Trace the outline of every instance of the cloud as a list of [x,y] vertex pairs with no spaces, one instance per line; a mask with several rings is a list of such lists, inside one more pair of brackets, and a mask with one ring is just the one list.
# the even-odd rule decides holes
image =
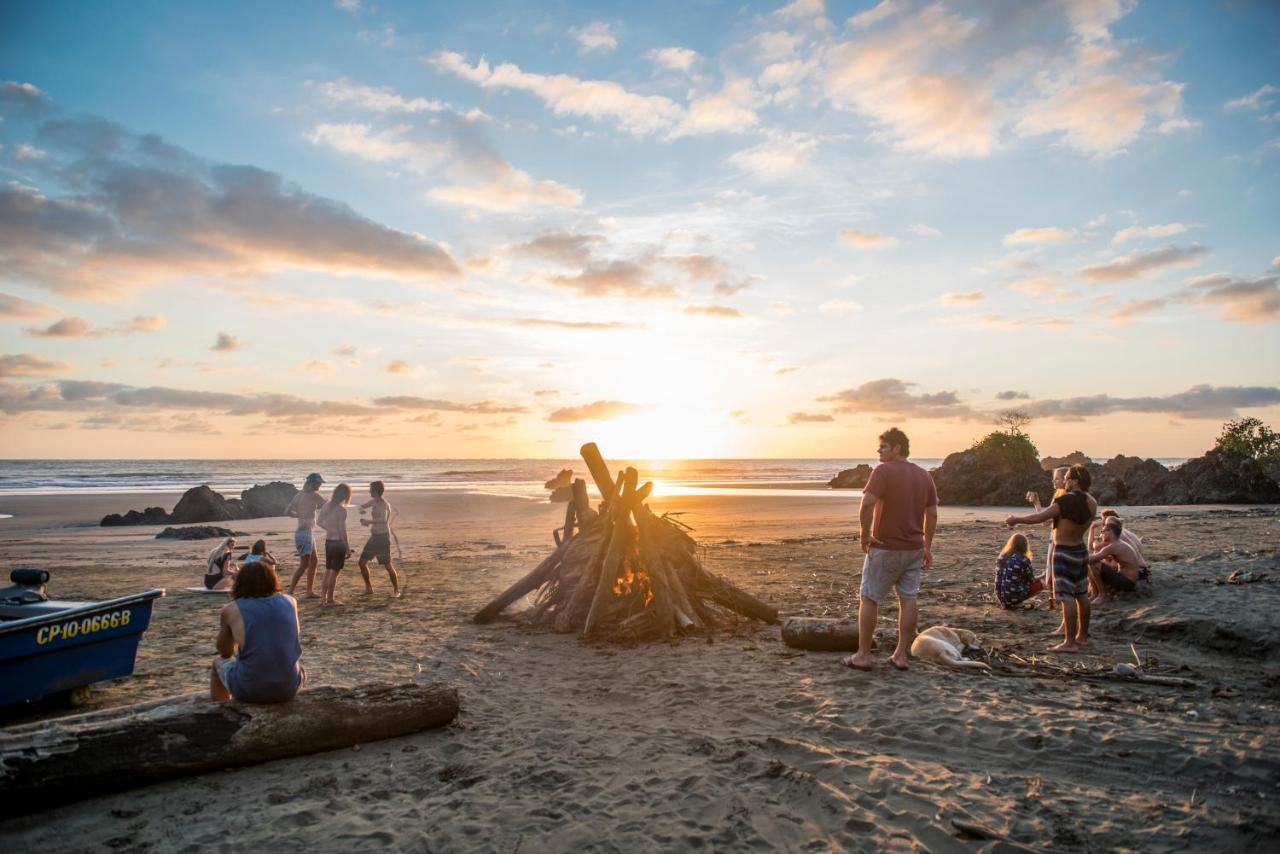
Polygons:
[[782,377],[801,370],[799,367],[792,366],[775,369],[775,376]]
[[803,172],[809,168],[812,155],[817,147],[817,140],[805,134],[773,134],[763,142],[730,155],[728,162],[735,167],[765,181],[776,181],[791,177]]
[[401,359],[395,359],[388,362],[384,367],[384,371],[389,373],[398,374],[408,373],[412,370],[410,365],[405,361]]
[[1219,274],[1214,276],[1198,277],[1188,283],[1192,303],[1219,308],[1226,319],[1246,323],[1274,321],[1280,317],[1280,276],[1274,275],[1250,279],[1239,279]]
[[725,132],[743,133],[758,124],[758,117],[752,108],[759,98],[758,94],[754,91],[750,80],[740,79],[725,84],[721,91],[700,96],[691,101],[682,120],[669,135],[672,140],[685,136]]
[[1193,123],[1180,116],[1182,84],[1165,81],[1150,83],[1136,82],[1117,75],[1100,74],[1075,80],[1070,75],[1063,81],[1052,84],[1046,98],[1028,107],[1017,125],[1018,133],[1027,136],[1061,134],[1069,146],[1084,153],[1104,155],[1119,152],[1154,120],[1162,120],[1156,129],[1165,132],[1193,127]]
[[166,326],[168,320],[162,315],[150,315],[148,316],[137,316],[130,320],[119,322],[107,327],[94,328],[87,321],[77,317],[65,317],[44,328],[27,328],[27,335],[43,338],[100,337],[119,336],[158,331]]
[[1042,301],[1057,303],[1065,302],[1075,299],[1078,295],[1072,291],[1063,287],[1053,278],[1032,276],[1016,280],[1010,284],[1010,288],[1027,297]]
[[1106,263],[1083,267],[1078,274],[1087,281],[1095,283],[1130,280],[1174,267],[1192,266],[1198,262],[1200,258],[1210,252],[1207,248],[1197,244],[1186,247],[1168,246],[1161,249],[1118,258]]
[[1183,223],[1175,223],[1147,226],[1131,226],[1117,231],[1111,242],[1114,246],[1134,239],[1147,238],[1160,238],[1173,236],[1184,232],[1188,229]]
[[215,343],[210,349],[216,352],[232,352],[243,348],[245,345],[233,336],[224,332],[219,332]]
[[719,305],[690,305],[685,308],[683,313],[687,315],[693,315],[722,318],[740,319],[744,317],[743,313],[735,308]]
[[732,282],[725,280],[717,282],[713,287],[712,291],[715,296],[732,296],[750,288],[759,281],[762,277],[752,276],[737,282]]
[[834,299],[823,303],[818,307],[822,313],[839,315],[860,312],[863,310],[863,306],[859,303],[855,301],[846,299]]
[[433,188],[427,194],[433,199],[440,202],[492,212],[507,213],[546,208],[577,208],[583,199],[581,192],[550,180],[535,180],[526,173],[508,165],[491,179],[476,183]]
[[278,270],[297,269],[421,278],[457,277],[461,274],[451,256],[438,245],[418,235],[395,230],[366,219],[341,202],[307,193],[276,174],[255,167],[207,162],[152,135],[140,136],[107,122],[84,120],[49,120],[38,131],[44,145],[61,156],[47,168],[64,183],[75,187],[75,194],[57,197],[23,186],[0,188],[0,265],[10,277],[79,296],[105,297],[141,285],[199,275],[266,275]]
[[387,87],[374,87],[353,83],[344,78],[320,84],[318,88],[321,94],[331,102],[353,106],[379,113],[431,113],[443,111],[449,108],[447,104],[441,101],[419,97],[406,99]]
[[548,231],[525,243],[512,246],[510,250],[518,254],[535,256],[567,265],[584,265],[591,259],[594,249],[608,243],[603,236],[592,234],[580,234],[564,231]]
[[617,49],[618,42],[607,23],[601,22],[592,22],[581,28],[571,28],[570,33],[579,43],[581,53],[601,52],[607,53]]
[[907,227],[910,232],[920,237],[930,237],[939,236],[943,233],[938,229],[923,223],[920,223]]
[[318,125],[306,134],[306,139],[313,144],[328,147],[336,151],[373,162],[399,162],[418,174],[427,174],[441,164],[448,156],[444,147],[408,138],[412,129],[406,125],[400,125],[381,131],[374,131],[368,123],[327,123]]
[[896,27],[832,46],[826,57],[825,93],[834,105],[856,110],[884,128],[885,134],[898,148],[934,156],[953,157],[986,156],[997,147],[998,107],[992,87],[977,77],[956,70],[940,71],[941,66],[955,65],[948,58],[960,55],[978,26],[951,13],[940,4],[932,4],[911,15],[898,18]]
[[840,237],[848,244],[858,249],[874,249],[891,247],[897,245],[897,239],[891,236],[884,236],[878,233],[849,228],[840,230]]
[[1110,312],[1110,320],[1119,325],[1126,325],[1138,318],[1146,315],[1165,307],[1169,301],[1162,298],[1154,298],[1150,299],[1133,299],[1122,304]]
[[10,354],[0,356],[0,377],[19,377],[34,376],[61,373],[71,369],[68,364],[52,361],[36,354]]
[[520,414],[529,412],[527,407],[501,404],[490,401],[466,404],[447,400],[425,398],[413,396],[387,396],[373,399],[372,404],[377,407],[416,411],[458,412],[473,414]]
[[0,115],[35,115],[50,109],[52,105],[44,92],[33,84],[14,81],[0,82]]
[[851,16],[846,23],[850,28],[857,29],[866,28],[889,18],[901,11],[904,5],[902,0],[882,0],[876,6]]
[[676,290],[668,285],[653,285],[648,282],[649,271],[644,265],[630,261],[614,261],[592,264],[575,275],[553,275],[545,278],[551,284],[573,291],[588,297],[602,297],[618,295],[636,298],[672,298],[676,296]]
[[561,408],[554,411],[548,416],[548,421],[558,423],[566,423],[593,420],[598,421],[611,420],[645,408],[641,405],[618,401],[599,400],[582,406]]
[[695,255],[675,256],[666,256],[662,259],[677,266],[686,272],[691,278],[703,280],[714,280],[724,278],[728,273],[722,260],[714,256],[702,254]]
[[46,159],[48,155],[46,151],[24,143],[16,147],[12,156],[15,161],[38,161]]
[[975,290],[970,292],[950,293],[944,293],[937,300],[944,305],[970,305],[986,300],[984,292],[980,290]]
[[998,400],[1006,401],[1030,399],[1030,395],[1026,392],[1013,390],[1007,390],[996,393],[995,398]]
[[1238,409],[1256,408],[1280,404],[1280,388],[1266,387],[1213,386],[1205,384],[1194,386],[1184,392],[1163,396],[1121,398],[1103,394],[1090,396],[1036,401],[1023,407],[1034,417],[1064,420],[1075,420],[1124,412],[1169,415],[1182,418],[1201,419],[1230,419],[1238,417]]
[[697,51],[679,47],[669,47],[647,51],[646,56],[657,65],[670,71],[683,72],[689,72],[698,57]]
[[361,11],[362,7],[362,0],[334,0],[334,7],[351,14],[355,14]]
[[468,64],[465,56],[456,52],[442,51],[427,59],[432,66],[488,89],[506,89],[530,92],[539,98],[558,115],[572,115],[614,122],[621,129],[637,135],[649,134],[669,129],[679,121],[684,111],[680,105],[663,96],[635,94],[610,81],[584,80],[563,74],[547,75],[525,72],[513,64],[505,63],[492,68],[486,60],[481,59],[473,66]]
[[786,417],[789,424],[814,423],[821,423],[832,422],[836,419],[830,414],[819,413],[793,412]]
[[957,418],[970,419],[981,416],[968,406],[962,403],[954,391],[944,391],[931,394],[911,394],[910,389],[916,385],[896,378],[885,378],[864,383],[856,387],[843,390],[830,395],[817,398],[819,402],[832,403],[837,413],[865,413],[918,418]]
[[1043,227],[1039,228],[1020,228],[1006,235],[1003,239],[1003,243],[1007,246],[1031,244],[1056,244],[1068,242],[1072,239],[1071,233],[1059,227]]
[[313,359],[305,362],[300,365],[301,370],[312,373],[331,373],[336,370],[336,366],[330,361],[318,359]]
[[538,397],[551,396],[560,396],[561,394],[560,390],[556,389],[539,389],[534,391],[534,395]]
[[1256,111],[1268,106],[1275,96],[1280,95],[1280,88],[1270,84],[1266,84],[1249,94],[1229,101],[1224,104],[1224,110],[1243,110]]
[[0,293],[0,319],[28,319],[46,316],[53,313],[53,309],[48,306],[5,293]]
[[357,349],[353,345],[345,344],[336,348],[332,351],[334,355],[346,357],[351,357],[357,355]]
[[528,328],[544,328],[581,331],[609,331],[646,328],[645,324],[613,321],[570,321],[534,318],[517,318],[519,319],[485,321],[494,325]]

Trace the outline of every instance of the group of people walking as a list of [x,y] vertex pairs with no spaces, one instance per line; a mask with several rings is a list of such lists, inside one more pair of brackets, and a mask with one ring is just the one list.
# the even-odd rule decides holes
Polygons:
[[[1112,509],[1098,513],[1098,501],[1088,492],[1093,482],[1087,468],[1080,464],[1056,469],[1053,474],[1054,494],[1050,504],[1042,507],[1038,493],[1027,493],[1035,512],[1025,515],[1010,514],[1004,521],[1009,528],[1024,525],[1050,525],[1053,529],[1046,570],[1040,578],[1034,574],[1028,537],[1018,532],[1009,538],[997,561],[996,596],[1001,605],[1010,609],[1043,591],[1062,604],[1062,623],[1054,633],[1064,636],[1050,650],[1074,653],[1087,643],[1091,606],[1103,603],[1115,592],[1132,591],[1149,571],[1140,540]],[[881,604],[895,591],[899,605],[898,641],[888,661],[896,669],[907,670],[916,629],[921,574],[933,564],[932,543],[937,524],[937,492],[932,478],[926,470],[909,462],[910,441],[904,432],[894,427],[879,436],[879,462],[865,486],[859,514],[861,547],[864,555],[857,622],[858,652],[841,660],[847,668],[873,670],[871,647]]]

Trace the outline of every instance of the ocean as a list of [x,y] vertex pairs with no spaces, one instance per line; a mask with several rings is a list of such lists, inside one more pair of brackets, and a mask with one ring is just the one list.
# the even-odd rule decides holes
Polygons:
[[[493,494],[546,500],[544,483],[566,467],[592,484],[582,460],[514,459],[240,460],[0,460],[0,495],[114,494],[119,493],[175,493],[203,484],[231,497],[254,485],[281,480],[300,486],[307,473],[318,472],[324,477],[327,490],[344,481],[359,490],[374,480],[384,480],[389,490],[434,490]],[[633,464],[640,473],[641,481],[652,480],[660,494],[726,494],[749,490],[753,495],[805,493],[848,496],[857,490],[828,491],[825,483],[843,469],[877,462],[872,458],[825,459],[749,459],[607,460],[614,471]],[[941,459],[923,458],[911,460],[927,468],[940,465]],[[1160,459],[1166,465],[1184,463],[1184,459]]]

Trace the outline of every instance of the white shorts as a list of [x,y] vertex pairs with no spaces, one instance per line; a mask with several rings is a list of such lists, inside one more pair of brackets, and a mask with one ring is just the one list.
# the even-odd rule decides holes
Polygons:
[[864,562],[860,592],[860,596],[879,603],[888,599],[891,590],[895,589],[900,598],[913,599],[918,597],[923,566],[924,549],[908,550],[890,550],[871,547],[867,553]]

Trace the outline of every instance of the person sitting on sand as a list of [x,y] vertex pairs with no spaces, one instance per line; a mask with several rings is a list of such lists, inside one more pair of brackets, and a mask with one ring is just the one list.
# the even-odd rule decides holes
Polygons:
[[244,556],[241,567],[261,561],[269,564],[274,568],[277,562],[272,554],[268,551],[265,539],[260,539],[255,541],[249,553]]
[[1044,581],[1035,577],[1030,546],[1026,537],[1019,533],[1012,534],[997,559],[997,571],[995,585],[997,598],[1003,608],[1011,609],[1045,589]]
[[1100,547],[1090,553],[1088,557],[1090,579],[1097,595],[1091,600],[1092,604],[1104,604],[1108,599],[1108,591],[1131,592],[1135,589],[1139,576],[1141,558],[1123,538],[1123,528],[1119,518],[1112,516],[1103,527]]
[[326,533],[325,543],[326,571],[322,587],[321,602],[322,606],[336,606],[346,604],[336,600],[335,591],[337,577],[351,553],[347,530],[348,505],[351,497],[351,490],[348,484],[340,483],[334,490],[331,497],[317,515],[317,521]]
[[[391,521],[394,515],[393,507],[384,499],[385,485],[383,481],[373,481],[369,487],[371,499],[360,505],[362,526],[370,527],[370,535],[360,554],[358,565],[366,587],[365,595],[370,595],[373,591],[368,566],[370,560],[375,558],[387,571],[393,587],[392,598],[400,598],[399,578],[391,558]],[[371,518],[367,519],[362,516],[365,510],[371,510]]]
[[280,591],[280,582],[273,566],[263,561],[256,561],[240,571],[231,590],[232,601],[222,608],[216,646],[219,654],[212,659],[210,694],[213,701],[235,700],[252,703],[279,703],[291,699],[304,684],[305,672],[300,663],[301,651],[296,600]]
[[300,561],[299,566],[293,575],[289,587],[289,594],[293,595],[297,585],[304,572],[307,578],[306,598],[315,598],[313,587],[318,561],[314,537],[315,513],[325,504],[325,499],[318,491],[324,480],[319,473],[310,473],[305,480],[303,489],[293,497],[286,509],[285,515],[296,517],[298,522],[295,534],[295,548]]
[[1139,562],[1139,578],[1148,578],[1150,574],[1149,564],[1144,555],[1142,539],[1131,530],[1126,521],[1113,509],[1109,508],[1100,512],[1099,519],[1094,521],[1090,531],[1090,546],[1092,551],[1101,548],[1103,528],[1109,521],[1113,519],[1121,523],[1122,530],[1121,538],[1135,553]]
[[205,589],[212,590],[225,590],[231,587],[237,573],[235,566],[233,553],[236,542],[236,537],[227,537],[221,544],[213,549],[208,556],[206,572],[204,578]]
[[1090,611],[1088,593],[1088,548],[1084,540],[1097,511],[1097,502],[1087,491],[1091,484],[1091,477],[1084,465],[1076,464],[1068,470],[1065,481],[1066,493],[1056,497],[1049,507],[1037,513],[1024,516],[1009,515],[1004,522],[1010,527],[1026,524],[1038,524],[1051,519],[1054,527],[1054,553],[1053,574],[1055,595],[1063,601],[1063,616],[1066,623],[1066,634],[1062,642],[1050,648],[1053,652],[1075,652],[1088,642]]

